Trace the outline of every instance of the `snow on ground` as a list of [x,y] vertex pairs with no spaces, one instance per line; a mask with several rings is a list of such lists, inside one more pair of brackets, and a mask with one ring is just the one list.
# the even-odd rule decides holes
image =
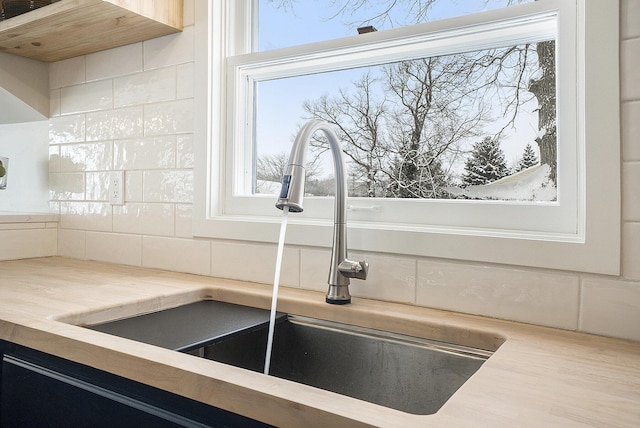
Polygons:
[[534,166],[486,185],[479,185],[469,186],[465,188],[451,187],[446,188],[445,190],[455,196],[460,196],[472,199],[512,200],[531,201],[553,201],[557,199],[557,189],[553,183],[549,178],[550,166],[546,164]]
[[[546,164],[534,166],[486,185],[469,186],[465,188],[453,187],[448,187],[444,189],[452,195],[471,199],[494,200],[539,201],[555,201],[557,197],[557,189],[549,178],[550,167]],[[257,180],[256,193],[278,195],[282,184],[277,182]]]

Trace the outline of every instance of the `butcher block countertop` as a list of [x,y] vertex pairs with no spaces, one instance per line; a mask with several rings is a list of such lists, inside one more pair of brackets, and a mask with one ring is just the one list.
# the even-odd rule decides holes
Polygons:
[[640,343],[399,304],[354,298],[351,305],[339,306],[327,305],[321,293],[288,288],[280,288],[278,311],[359,325],[496,351],[436,414],[424,416],[412,415],[318,389],[146,344],[104,334],[77,326],[111,320],[206,299],[218,300],[269,309],[271,287],[267,285],[55,257],[0,262],[0,338],[106,371],[278,426],[287,427],[356,427],[360,426],[413,427],[640,427]]

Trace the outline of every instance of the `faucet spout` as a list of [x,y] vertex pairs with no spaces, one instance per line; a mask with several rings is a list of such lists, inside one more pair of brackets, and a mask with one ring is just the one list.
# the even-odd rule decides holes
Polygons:
[[333,304],[347,304],[351,302],[351,297],[349,290],[350,278],[366,279],[368,272],[368,264],[364,261],[352,261],[347,258],[347,237],[346,208],[347,186],[344,161],[338,137],[327,122],[314,120],[305,124],[299,132],[294,142],[287,167],[283,177],[281,191],[275,207],[282,209],[287,206],[290,212],[302,212],[304,195],[306,154],[313,134],[318,131],[322,131],[326,137],[331,150],[335,172],[336,188],[334,211],[334,225],[332,255],[328,281],[329,287],[326,297],[326,302]]

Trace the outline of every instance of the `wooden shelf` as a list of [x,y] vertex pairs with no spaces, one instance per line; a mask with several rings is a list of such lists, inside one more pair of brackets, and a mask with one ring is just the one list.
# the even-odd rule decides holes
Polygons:
[[61,0],[52,4],[4,21],[0,21],[0,51],[43,61],[52,62],[142,41],[182,31],[183,4],[182,0]]

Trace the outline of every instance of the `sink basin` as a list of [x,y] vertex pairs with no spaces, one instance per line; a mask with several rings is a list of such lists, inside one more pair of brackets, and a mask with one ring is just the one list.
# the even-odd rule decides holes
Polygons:
[[[270,375],[352,397],[412,414],[425,415],[435,413],[480,367],[493,353],[489,351],[305,317],[279,314],[276,320]],[[269,311],[214,301],[202,301],[170,309],[86,327],[99,331],[184,352],[208,359],[263,373],[267,340]]]
[[[203,300],[176,307],[125,318],[85,326],[90,329],[178,351],[186,351],[222,340],[231,338],[237,334],[244,334],[255,329],[268,328],[270,312],[262,309],[211,300]],[[286,315],[278,313],[276,318],[281,319]]]
[[[276,324],[270,370],[270,375],[331,391],[409,413],[423,415],[435,413],[480,367],[493,352],[314,319],[290,316]],[[209,359],[260,372],[264,369],[267,327],[230,338],[193,351],[190,353]]]

